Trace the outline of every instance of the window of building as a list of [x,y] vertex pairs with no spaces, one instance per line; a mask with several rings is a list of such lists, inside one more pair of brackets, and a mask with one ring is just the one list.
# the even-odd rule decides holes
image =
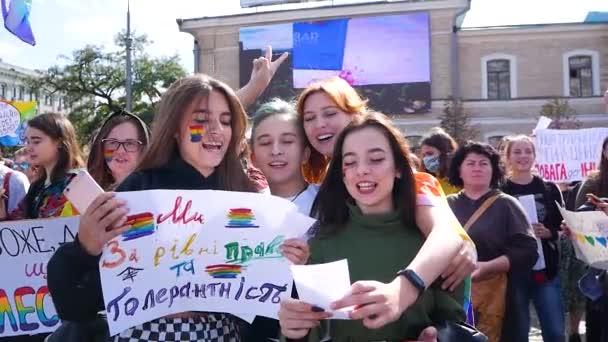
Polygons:
[[30,88],[29,91],[29,101],[33,101],[37,100],[35,98],[34,90]]
[[24,101],[23,100],[25,99],[24,95],[25,97],[25,87],[21,86],[18,89],[18,100]]
[[497,59],[495,60],[491,60],[487,62],[487,99],[510,99],[510,62],[506,59]]
[[2,98],[6,99],[6,95],[7,85],[3,83],[1,84],[0,85],[0,98]]
[[506,100],[517,97],[517,61],[516,56],[500,53],[483,56],[481,62],[482,92],[481,96],[483,99]]
[[600,96],[599,67],[599,54],[596,50],[574,50],[563,54],[563,96],[576,97]]
[[568,58],[570,95],[571,97],[593,96],[593,82],[592,61],[592,57],[587,55],[581,55],[577,56],[573,56]]
[[495,135],[487,138],[488,144],[489,144],[496,149],[498,149],[504,137],[503,135]]

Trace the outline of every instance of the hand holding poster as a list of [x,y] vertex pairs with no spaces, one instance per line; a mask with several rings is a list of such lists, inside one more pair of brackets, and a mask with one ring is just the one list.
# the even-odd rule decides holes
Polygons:
[[3,222],[0,227],[0,263],[2,267],[2,278],[0,278],[0,337],[23,335],[30,335],[54,331],[59,325],[59,320],[49,294],[46,277],[46,265],[55,250],[62,244],[73,240],[78,228],[79,217]]
[[535,145],[537,157],[536,160],[536,166],[540,174],[543,179],[554,182],[569,182],[583,180],[592,171],[597,169],[599,160],[601,155],[601,145],[605,137],[608,136],[608,128],[592,128],[590,129],[568,130],[540,130],[536,131]]
[[281,254],[281,243],[288,238],[303,236],[315,220],[299,213],[294,204],[281,198],[260,194],[204,190],[196,191],[151,190],[147,191],[117,193],[118,197],[127,201],[130,212],[128,219],[131,229],[107,244],[100,261],[100,272],[110,331],[113,335],[134,326],[168,315],[188,311],[222,312],[246,316],[257,315],[276,317],[281,297],[290,295],[293,280],[288,262]]
[[601,211],[577,212],[568,211],[557,205],[563,217],[570,229],[573,237],[573,243],[577,258],[596,268],[604,269],[608,270],[608,215]]

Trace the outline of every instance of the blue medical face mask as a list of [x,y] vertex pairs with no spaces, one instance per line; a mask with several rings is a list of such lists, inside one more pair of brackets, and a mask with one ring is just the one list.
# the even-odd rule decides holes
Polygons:
[[439,170],[440,164],[439,155],[435,155],[437,156],[427,156],[423,157],[423,163],[425,167],[426,170],[430,172],[435,173]]

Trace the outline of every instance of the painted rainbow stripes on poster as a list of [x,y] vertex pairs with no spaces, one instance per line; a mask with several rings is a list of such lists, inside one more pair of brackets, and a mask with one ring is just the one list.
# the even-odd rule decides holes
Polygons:
[[229,220],[228,224],[224,227],[229,228],[259,228],[259,226],[254,224],[255,217],[251,209],[243,208],[232,208],[227,215]]
[[50,292],[47,286],[43,286],[37,291],[36,296],[36,300],[35,305],[38,318],[43,325],[48,327],[52,327],[56,325],[59,321],[57,314],[49,318],[46,316],[44,308],[44,297],[48,295],[50,296]]
[[204,128],[203,125],[192,125],[189,127],[190,133],[191,142],[199,142],[202,140],[202,136],[204,132]]
[[109,162],[113,159],[113,155],[115,151],[114,150],[110,150],[108,149],[103,151],[105,161],[108,162]]
[[[0,334],[8,330],[4,322],[8,322],[13,332],[32,332],[38,330],[41,326],[49,327],[53,327],[59,323],[59,319],[57,315],[47,317],[45,311],[44,302],[45,296],[50,295],[47,286],[43,286],[37,290],[29,286],[23,286],[15,290],[14,295],[14,308],[12,308],[8,297],[5,291],[0,288],[0,317],[3,317],[0,321]],[[33,306],[29,306],[32,300],[24,297],[35,296]],[[31,318],[35,313],[38,320]]]
[[155,229],[154,220],[154,214],[147,212],[129,216],[128,215],[126,224],[130,225],[133,227],[121,235],[123,236],[123,241],[128,241],[136,239],[150,235],[154,233]]
[[592,236],[580,234],[575,234],[575,235],[580,244],[585,245],[583,244],[588,244],[592,246],[596,246],[596,241],[597,243],[598,248],[600,245],[607,249],[608,245],[608,241],[607,237],[601,236]]
[[244,267],[239,265],[217,264],[219,265],[210,265],[205,268],[205,272],[209,274],[212,278],[221,279],[233,279],[240,275],[244,269]]
[[8,297],[6,293],[3,289],[0,289],[0,317],[2,317],[2,321],[0,321],[0,332],[4,332],[9,327],[5,327],[7,320],[10,325],[10,328],[14,331],[18,331],[18,325],[12,310],[11,304]]

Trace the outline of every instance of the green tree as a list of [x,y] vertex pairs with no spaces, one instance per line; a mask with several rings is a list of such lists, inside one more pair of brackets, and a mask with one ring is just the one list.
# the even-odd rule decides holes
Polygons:
[[461,100],[450,97],[444,102],[443,114],[440,117],[440,127],[444,129],[449,134],[460,144],[461,144],[469,140],[475,140],[478,134],[477,130],[470,123],[471,119],[469,114],[465,111]]
[[[125,32],[117,34],[115,41],[118,51],[110,51],[101,46],[89,45],[74,51],[71,56],[59,56],[63,61],[62,66],[53,66],[41,72],[41,77],[29,79],[31,88],[65,97],[70,120],[74,125],[83,143],[87,141],[95,130],[110,112],[123,109],[126,102],[126,93],[125,89],[126,75]],[[145,50],[152,42],[144,35],[133,35],[133,59],[132,110],[149,124],[152,120],[155,107],[165,89],[176,80],[186,75],[177,55],[165,57],[150,57]]]
[[551,129],[579,129],[583,124],[577,119],[577,113],[569,104],[568,100],[562,100],[558,98],[555,98],[548,101],[541,108],[540,115],[550,118],[552,121],[549,127]]

